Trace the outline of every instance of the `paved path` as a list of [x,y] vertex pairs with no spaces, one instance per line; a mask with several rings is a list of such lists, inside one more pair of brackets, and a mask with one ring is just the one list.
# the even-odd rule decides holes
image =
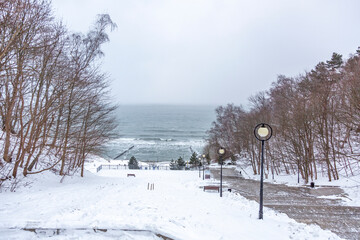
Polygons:
[[[331,195],[339,195],[344,193],[340,188],[332,187],[323,187],[314,189],[303,187],[289,187],[285,185],[278,184],[264,183],[264,206],[286,214],[291,218],[299,222],[310,224],[316,224],[323,228],[331,231],[335,233],[339,236],[345,239],[360,239],[360,207],[355,207],[341,206],[341,200],[333,199],[318,198],[318,196]],[[228,187],[238,192],[243,196],[251,200],[259,201],[259,191],[260,185],[259,181],[244,179],[232,169],[223,169],[223,180],[227,183]],[[220,179],[220,169],[212,169],[211,172],[214,178]],[[266,211],[263,216],[266,218]]]

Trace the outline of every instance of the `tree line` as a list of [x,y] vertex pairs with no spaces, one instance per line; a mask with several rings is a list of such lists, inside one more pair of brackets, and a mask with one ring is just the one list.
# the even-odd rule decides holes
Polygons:
[[209,155],[205,155],[205,158],[201,158],[203,157],[195,152],[194,151],[190,157],[189,161],[185,161],[181,156],[176,160],[174,162],[173,158],[170,163],[170,170],[190,170],[190,168],[195,168],[203,166],[203,164],[210,164],[210,157]]
[[69,33],[64,25],[60,22],[55,20],[51,8],[51,2],[44,0],[6,0],[0,2],[0,119],[1,123],[0,140],[0,178],[4,180],[10,177],[16,178],[20,171],[24,176],[48,170],[56,171],[62,176],[73,172],[79,168],[83,177],[84,163],[88,154],[97,152],[100,145],[112,137],[112,131],[115,127],[112,113],[115,108],[110,102],[108,91],[107,75],[100,71],[100,60],[103,55],[100,47],[109,40],[107,29],[113,30],[116,26],[108,14],[98,15],[95,23],[87,34],[75,33]]
[[273,176],[284,172],[288,174],[299,174],[306,182],[316,179],[319,172],[325,174],[329,181],[340,179],[340,171],[348,175],[354,174],[354,169],[359,169],[360,147],[360,46],[356,53],[351,55],[345,61],[340,54],[334,53],[330,60],[318,63],[314,69],[294,77],[280,75],[267,91],[260,92],[249,98],[249,109],[231,104],[216,108],[216,119],[208,132],[207,145],[204,150],[214,158],[218,158],[215,152],[220,145],[227,149],[228,157],[237,158],[241,163],[251,165],[254,174],[258,174],[260,170],[260,159],[261,143],[254,136],[254,128],[257,124],[262,122],[270,124],[273,129],[273,137],[266,142],[264,167],[267,175]]

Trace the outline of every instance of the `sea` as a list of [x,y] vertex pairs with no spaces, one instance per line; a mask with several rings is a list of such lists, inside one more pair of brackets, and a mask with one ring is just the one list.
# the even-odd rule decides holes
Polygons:
[[206,132],[210,129],[212,123],[215,119],[215,106],[190,106],[168,105],[120,105],[116,111],[116,116],[119,125],[116,131],[119,137],[105,144],[104,147],[107,159],[129,160],[133,155],[138,161],[151,162],[161,162],[175,160],[181,157],[188,162],[193,151],[201,155],[206,142]]

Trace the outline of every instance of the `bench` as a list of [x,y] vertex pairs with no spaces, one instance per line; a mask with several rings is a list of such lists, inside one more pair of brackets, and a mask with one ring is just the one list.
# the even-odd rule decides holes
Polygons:
[[130,176],[135,177],[135,174],[127,174],[127,177],[132,177]]
[[204,192],[206,190],[217,190],[219,193],[219,186],[204,186],[203,188]]

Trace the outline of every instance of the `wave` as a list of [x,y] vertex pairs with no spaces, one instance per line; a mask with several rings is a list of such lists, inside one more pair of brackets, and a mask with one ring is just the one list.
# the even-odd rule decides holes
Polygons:
[[145,129],[144,132],[155,133],[162,133],[171,134],[175,133],[190,134],[200,134],[204,135],[206,132],[206,130],[187,130],[169,129]]
[[147,145],[162,145],[189,146],[196,145],[194,146],[204,145],[205,141],[205,140],[200,138],[180,139],[168,138],[148,137],[142,137],[138,138],[117,138],[106,144],[108,146],[112,146],[127,145],[133,145],[137,146],[142,145],[142,146]]
[[148,137],[144,137],[142,138],[136,138],[135,140],[150,141],[167,141],[165,142],[172,141],[177,141],[171,138],[164,138]]
[[134,146],[132,149],[118,159],[130,159],[131,156],[135,156],[138,160],[147,161],[169,161],[172,159],[176,159],[181,156],[185,159],[190,159],[192,151],[201,152],[206,143],[204,139],[181,139],[169,141],[166,141],[170,139],[154,138],[145,138],[149,140],[143,140],[139,138],[119,138],[109,143],[105,144],[105,148],[108,156],[116,156],[125,151],[131,147]]

